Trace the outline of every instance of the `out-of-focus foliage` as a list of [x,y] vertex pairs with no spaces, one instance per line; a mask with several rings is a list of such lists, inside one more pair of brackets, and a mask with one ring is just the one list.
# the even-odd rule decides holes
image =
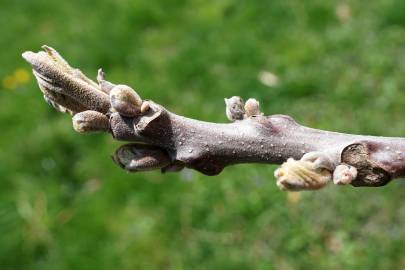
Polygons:
[[266,114],[282,113],[291,115],[303,124],[322,129],[377,135],[405,136],[405,5],[403,0],[363,1],[288,1],[188,0],[148,1],[138,0],[100,1],[0,0],[0,269],[333,269],[405,269],[405,186],[402,180],[381,188],[330,187],[318,192],[287,193],[277,190],[273,175],[274,166],[246,165],[228,168],[219,176],[207,177],[191,171],[165,175],[157,173],[128,174],[114,165],[109,156],[119,144],[106,135],[78,135],[71,128],[70,117],[57,113],[45,104],[27,64],[19,56],[26,49],[37,50],[43,44],[54,46],[75,66],[94,77],[97,69],[103,67],[111,81],[132,85],[143,97],[152,99],[185,116],[211,121],[226,121],[223,98],[234,95],[259,99]]

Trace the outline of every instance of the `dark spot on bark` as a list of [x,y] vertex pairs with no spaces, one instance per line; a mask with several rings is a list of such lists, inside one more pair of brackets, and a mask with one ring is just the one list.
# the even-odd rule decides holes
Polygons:
[[354,186],[367,186],[374,187],[383,186],[387,184],[391,179],[391,175],[385,170],[376,161],[371,159],[370,154],[370,149],[375,149],[376,146],[367,142],[359,142],[348,146],[342,151],[341,158],[342,162],[350,165],[356,167],[358,171],[358,175],[356,179],[351,183]]

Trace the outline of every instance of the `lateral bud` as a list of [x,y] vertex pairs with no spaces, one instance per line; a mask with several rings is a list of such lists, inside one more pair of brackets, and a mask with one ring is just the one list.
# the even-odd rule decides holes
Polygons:
[[171,163],[170,159],[168,155],[165,151],[160,148],[154,146],[138,144],[128,144],[120,147],[114,154],[113,159],[119,166],[128,171],[134,172],[141,171],[146,171],[158,169],[166,167]]
[[109,131],[110,127],[109,120],[107,116],[99,112],[95,111],[88,110],[88,111],[81,112],[74,115],[72,119],[73,125],[74,130],[80,133],[96,132],[105,131]]
[[116,85],[110,92],[110,99],[111,105],[116,111],[125,116],[129,117],[133,117],[140,114],[141,112],[142,100],[138,94],[134,90],[128,86],[124,85]]

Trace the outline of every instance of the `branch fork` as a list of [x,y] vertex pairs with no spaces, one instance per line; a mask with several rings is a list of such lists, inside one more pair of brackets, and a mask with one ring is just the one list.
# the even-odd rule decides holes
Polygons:
[[55,49],[44,45],[39,53],[24,52],[22,56],[32,66],[35,77],[47,103],[59,111],[73,115],[73,127],[78,133],[99,132],[108,132],[117,140],[131,142],[122,146],[116,150],[113,159],[121,168],[132,172],[154,170],[165,172],[179,171],[186,167],[194,169],[206,175],[218,175],[225,167],[242,163],[283,164],[275,172],[278,187],[283,190],[295,191],[320,189],[330,183],[338,185],[369,186],[383,186],[393,179],[405,176],[405,138],[380,137],[346,134],[319,130],[299,125],[291,117],[283,115],[265,116],[260,110],[260,102],[251,98],[244,102],[239,96],[225,99],[227,117],[232,123],[213,123],[196,120],[177,115],[151,100],[143,100],[130,86],[119,84],[117,85],[106,80],[104,73],[100,68],[97,75],[97,83],[88,78],[79,70],[71,67]]

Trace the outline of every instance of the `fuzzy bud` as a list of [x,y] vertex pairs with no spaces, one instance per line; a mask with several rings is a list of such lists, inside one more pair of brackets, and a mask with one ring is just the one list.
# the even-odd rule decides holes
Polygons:
[[308,161],[296,160],[290,158],[282,164],[280,168],[276,170],[274,174],[277,179],[277,186],[282,190],[294,191],[307,190],[314,190],[319,189],[323,187],[331,181],[331,172],[325,169],[318,169],[314,167],[314,163]]
[[110,92],[110,98],[111,106],[118,112],[124,116],[131,117],[139,115],[141,110],[142,100],[138,94],[134,90],[128,86],[124,85],[116,85]]
[[242,98],[238,96],[234,96],[230,98],[229,99],[225,98],[226,110],[226,114],[227,118],[231,121],[242,120],[244,117],[245,112],[244,109],[244,102]]
[[255,115],[259,115],[263,114],[260,112],[260,106],[259,102],[255,99],[253,98],[249,98],[246,102],[244,106],[244,109],[247,117],[253,116]]
[[334,184],[339,185],[345,185],[349,184],[356,178],[358,173],[356,168],[352,166],[345,164],[339,164],[335,169],[333,173],[333,180]]
[[88,110],[88,111],[81,112],[76,114],[72,119],[73,125],[74,130],[80,133],[94,132],[105,131],[109,131],[109,120],[107,116],[101,113],[96,111],[92,111]]

